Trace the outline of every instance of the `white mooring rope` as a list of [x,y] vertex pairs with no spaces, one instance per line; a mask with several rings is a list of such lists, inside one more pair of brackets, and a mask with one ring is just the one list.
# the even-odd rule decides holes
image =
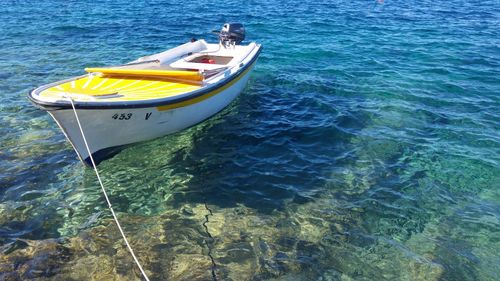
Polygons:
[[122,229],[120,224],[112,207],[112,205],[107,195],[107,193],[101,180],[99,173],[97,169],[93,158],[86,139],[80,122],[77,114],[75,106],[72,99],[68,97],[72,106],[73,111],[83,139],[92,164],[94,170],[101,187],[109,208],[113,216],[115,222],[119,230],[128,249],[134,260],[141,272],[146,281],[149,281],[149,279],[142,267],[136,256],[127,239]]

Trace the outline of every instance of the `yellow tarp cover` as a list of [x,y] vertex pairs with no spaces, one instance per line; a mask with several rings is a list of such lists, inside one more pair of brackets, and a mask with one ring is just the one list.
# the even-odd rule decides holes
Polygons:
[[77,100],[94,100],[99,97],[103,101],[129,101],[154,99],[178,95],[198,89],[201,87],[199,82],[195,81],[189,82],[163,77],[142,77],[120,76],[105,76],[90,75],[49,88],[41,92],[39,96],[46,97],[51,97],[57,99],[67,95]]
[[138,69],[109,68],[85,68],[85,71],[89,72],[97,72],[101,73],[105,75],[140,76],[170,77],[186,79],[198,81],[203,81],[203,75],[197,71],[187,71],[165,70]]

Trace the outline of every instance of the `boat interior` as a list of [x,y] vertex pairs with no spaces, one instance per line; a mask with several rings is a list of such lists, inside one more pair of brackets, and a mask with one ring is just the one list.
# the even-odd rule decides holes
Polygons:
[[[209,44],[202,40],[188,43],[162,53],[143,57],[124,66],[126,68],[154,69],[177,70],[195,70],[204,71],[224,68],[238,65],[256,46],[255,42],[245,46],[241,45],[235,45],[228,47],[224,47],[220,44]],[[141,63],[144,63],[141,67]]]
[[35,94],[39,100],[52,101],[64,99],[69,97],[77,101],[128,101],[154,99],[178,95],[199,89],[223,79],[226,75],[219,75],[240,64],[256,47],[255,42],[245,46],[239,45],[234,45],[227,47],[220,44],[209,44],[202,40],[192,41],[161,53],[143,57],[124,65],[98,68],[86,68],[88,74],[62,83],[56,83]]

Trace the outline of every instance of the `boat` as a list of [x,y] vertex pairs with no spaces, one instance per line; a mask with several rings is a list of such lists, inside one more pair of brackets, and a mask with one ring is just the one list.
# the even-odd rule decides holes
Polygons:
[[[38,107],[48,112],[59,126],[73,147],[81,161],[92,167],[92,158],[96,165],[114,155],[130,144],[149,140],[177,132],[201,122],[219,112],[232,102],[243,90],[262,48],[261,44],[253,42],[245,45],[241,44],[245,37],[245,28],[240,23],[226,23],[218,33],[219,42],[214,43],[193,39],[186,43],[163,52],[142,57],[122,65],[106,67],[94,67],[86,68],[86,74],[41,86],[31,91],[27,96]],[[85,138],[88,144],[87,150]]]

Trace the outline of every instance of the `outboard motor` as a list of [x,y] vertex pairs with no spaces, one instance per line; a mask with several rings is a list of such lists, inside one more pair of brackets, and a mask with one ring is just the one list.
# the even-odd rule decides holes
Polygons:
[[225,47],[227,47],[231,45],[239,45],[245,38],[245,30],[242,24],[238,23],[225,23],[219,33],[219,39],[221,44]]

